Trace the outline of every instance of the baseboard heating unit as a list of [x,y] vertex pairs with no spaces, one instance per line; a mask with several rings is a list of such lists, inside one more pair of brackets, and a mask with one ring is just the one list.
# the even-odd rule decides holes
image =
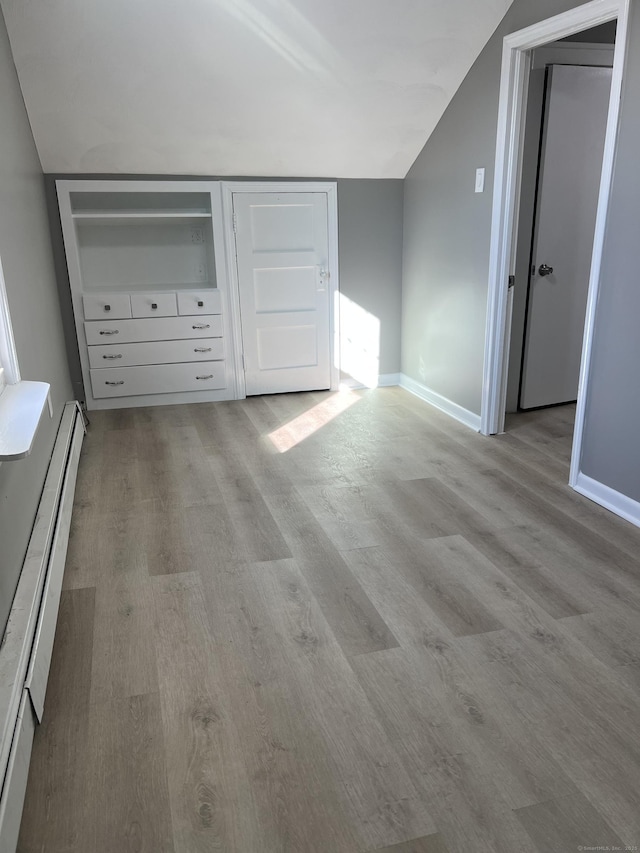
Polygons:
[[47,681],[51,659],[65,564],[79,456],[85,431],[83,415],[77,403],[73,402],[65,406],[21,574],[0,652],[0,844],[0,853],[14,853],[17,844],[34,733],[42,719]]

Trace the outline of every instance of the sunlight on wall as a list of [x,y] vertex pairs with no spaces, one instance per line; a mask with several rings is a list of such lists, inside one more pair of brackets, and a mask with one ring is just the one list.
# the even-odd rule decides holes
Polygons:
[[278,452],[285,453],[326,425],[361,399],[357,394],[347,391],[342,391],[329,397],[317,405],[283,426],[269,434],[269,438]]
[[380,320],[344,295],[340,293],[340,366],[341,370],[366,387],[373,388],[377,387],[379,374],[380,336]]

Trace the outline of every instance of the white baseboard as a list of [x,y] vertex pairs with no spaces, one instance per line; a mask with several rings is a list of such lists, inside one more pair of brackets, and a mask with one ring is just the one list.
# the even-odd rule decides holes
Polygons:
[[[397,373],[391,374],[382,374],[378,376],[376,387],[388,387],[400,385],[400,380],[401,374]],[[340,389],[359,390],[372,387],[364,384],[351,377],[345,377],[340,380]]]
[[640,527],[640,503],[597,481],[580,472],[573,488],[579,493],[602,506],[635,525]]
[[400,374],[400,386],[424,401],[447,414],[461,423],[479,433],[481,425],[481,419],[480,415],[473,413],[404,374]]
[[65,407],[54,446],[26,556],[24,561],[0,654],[0,850],[9,853],[16,849],[28,773],[32,742],[36,724],[41,721],[61,592],[78,463],[84,432],[84,424],[81,412],[75,403],[68,403]]

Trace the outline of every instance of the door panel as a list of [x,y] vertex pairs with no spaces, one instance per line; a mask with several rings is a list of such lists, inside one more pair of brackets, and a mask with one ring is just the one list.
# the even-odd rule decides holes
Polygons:
[[330,388],[330,297],[328,283],[328,210],[326,193],[234,193],[233,203],[236,222],[236,247],[246,387],[247,395]]
[[[573,401],[577,394],[592,251],[612,73],[610,68],[555,65],[550,67],[545,125],[541,158],[533,257],[535,270],[530,283],[520,404],[525,409]],[[551,267],[554,272],[542,276],[539,271],[542,264]]]

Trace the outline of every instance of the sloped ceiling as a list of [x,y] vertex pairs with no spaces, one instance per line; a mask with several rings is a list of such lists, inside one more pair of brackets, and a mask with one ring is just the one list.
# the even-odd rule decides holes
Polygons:
[[395,178],[404,177],[470,67],[513,0],[54,0],[1,0],[25,101],[44,172],[130,173]]

